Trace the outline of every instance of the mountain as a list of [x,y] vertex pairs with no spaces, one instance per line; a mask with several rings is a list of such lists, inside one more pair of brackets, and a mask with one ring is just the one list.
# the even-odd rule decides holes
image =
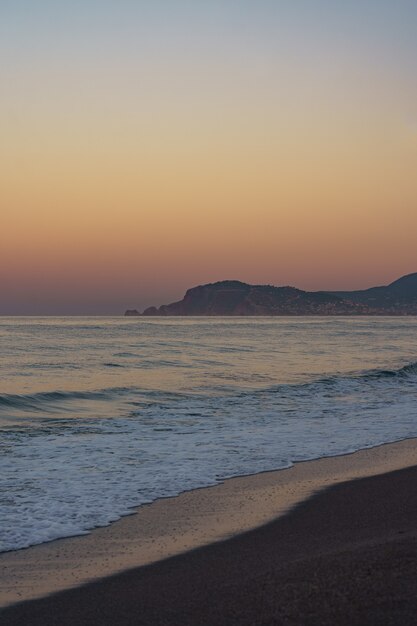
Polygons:
[[[417,272],[403,277],[386,286],[373,287],[365,290],[329,292],[308,292],[290,286],[278,287],[267,285],[252,285],[233,280],[228,280],[199,286],[189,289],[182,300],[171,304],[148,308],[141,314],[145,316],[242,316],[259,315],[268,316],[291,315],[417,315]],[[141,315],[137,310],[127,310],[125,316],[137,316]]]
[[377,312],[381,311],[387,314],[417,314],[417,273],[413,273],[402,277],[386,286],[373,287],[365,290],[332,292],[335,295],[345,300],[364,305]]
[[[280,287],[265,285],[251,285],[239,281],[229,280],[198,286],[188,290],[182,300],[171,304],[148,308],[141,314],[145,316],[245,316],[316,315],[417,315],[417,272],[400,278],[389,285],[357,291],[323,292],[308,292],[290,286]],[[125,316],[141,316],[137,310],[127,310]]]

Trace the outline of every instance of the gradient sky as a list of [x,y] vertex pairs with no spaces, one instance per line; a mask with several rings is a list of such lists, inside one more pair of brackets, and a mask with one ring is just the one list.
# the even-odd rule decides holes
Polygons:
[[348,289],[383,284],[417,269],[417,8],[416,0],[146,0],[0,0],[0,314],[111,314],[181,298],[186,287],[227,278],[259,283],[292,284],[305,289]]

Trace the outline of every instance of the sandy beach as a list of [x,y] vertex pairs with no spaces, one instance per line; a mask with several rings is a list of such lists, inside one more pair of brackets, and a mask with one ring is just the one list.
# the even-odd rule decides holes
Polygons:
[[[116,624],[326,623],[321,601],[325,595],[329,623],[354,623],[353,613],[348,621],[342,614],[343,602],[367,611],[370,621],[356,623],[390,623],[387,611],[377,622],[378,608],[389,589],[394,607],[410,606],[411,596],[407,591],[401,600],[391,579],[415,569],[414,561],[417,508],[414,496],[417,477],[417,440],[411,439],[343,456],[300,463],[289,469],[230,479],[217,486],[189,492],[142,507],[134,514],[85,536],[61,540],[0,556],[1,602],[3,617],[6,624]],[[368,582],[372,587],[366,608],[359,600]],[[311,618],[301,618],[303,611],[310,611]],[[348,593],[353,584],[356,590],[353,598]],[[379,575],[364,574],[364,568]]]

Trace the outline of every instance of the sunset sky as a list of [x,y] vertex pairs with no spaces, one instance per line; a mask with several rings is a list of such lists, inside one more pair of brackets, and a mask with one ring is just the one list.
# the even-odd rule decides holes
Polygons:
[[417,269],[417,0],[78,0],[0,0],[0,314],[113,314],[181,298],[187,287],[223,279],[296,286],[306,289],[349,289],[384,284]]

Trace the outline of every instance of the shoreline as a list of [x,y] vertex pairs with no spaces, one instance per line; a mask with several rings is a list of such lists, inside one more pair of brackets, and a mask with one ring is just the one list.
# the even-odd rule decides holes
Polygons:
[[96,529],[87,534],[53,541],[20,550],[0,553],[0,607],[45,596],[136,568],[162,561],[168,558],[235,537],[281,518],[303,502],[329,487],[349,481],[387,473],[417,465],[417,437],[336,456],[298,462],[289,468],[230,478],[219,484],[184,492],[174,497],[164,498],[132,510],[132,515],[125,516],[108,526]]

